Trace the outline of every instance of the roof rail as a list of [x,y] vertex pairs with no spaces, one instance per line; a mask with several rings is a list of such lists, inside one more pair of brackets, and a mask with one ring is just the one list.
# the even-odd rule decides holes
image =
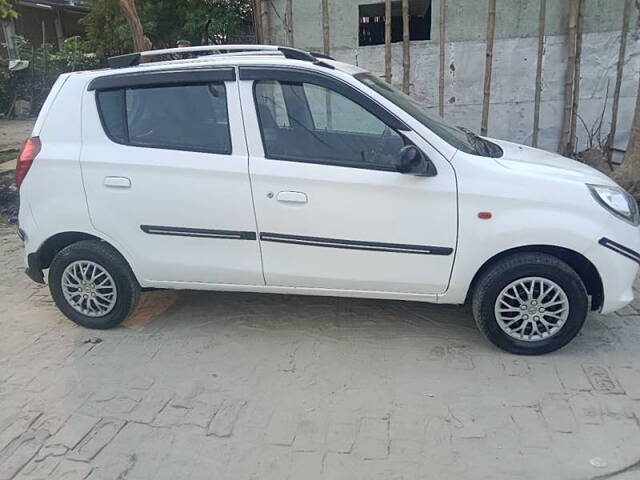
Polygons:
[[179,47],[145,51],[129,54],[111,57],[108,58],[107,63],[110,68],[123,68],[138,65],[141,63],[142,58],[166,55],[205,52],[218,52],[222,53],[237,52],[259,52],[280,53],[286,58],[312,62],[321,65],[333,68],[329,65],[318,60],[318,58],[331,58],[326,56],[317,54],[312,54],[299,49],[274,45],[248,45],[210,45],[186,47]]

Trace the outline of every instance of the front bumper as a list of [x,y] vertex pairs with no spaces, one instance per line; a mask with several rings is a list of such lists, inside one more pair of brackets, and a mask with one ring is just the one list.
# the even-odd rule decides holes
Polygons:
[[605,314],[615,311],[629,304],[634,298],[633,284],[640,268],[640,236],[636,234],[632,237],[627,237],[627,244],[607,237],[601,237],[598,241],[598,248],[592,251],[591,259],[598,271],[602,280],[604,297],[601,312]]

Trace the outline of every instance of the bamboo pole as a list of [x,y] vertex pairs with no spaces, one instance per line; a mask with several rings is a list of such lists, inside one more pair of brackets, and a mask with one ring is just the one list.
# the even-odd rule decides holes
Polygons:
[[285,25],[287,36],[287,40],[288,46],[292,47],[294,46],[293,17],[293,0],[286,0],[285,11]]
[[576,56],[574,68],[574,82],[573,97],[571,119],[571,124],[569,140],[569,153],[575,153],[576,147],[576,137],[577,119],[579,104],[581,55],[582,43],[582,35],[584,19],[584,15],[583,0],[578,0],[578,16],[576,38]]
[[488,16],[487,35],[486,57],[484,83],[484,90],[482,110],[481,129],[481,135],[487,135],[491,84],[492,68],[493,46],[495,26],[496,4],[496,0],[489,0]]
[[439,29],[439,88],[438,92],[439,98],[438,100],[439,114],[442,118],[444,116],[444,112],[445,68],[445,22],[446,0],[440,0]]
[[262,41],[265,45],[271,43],[270,35],[269,14],[269,0],[258,0],[261,1],[261,6],[260,10],[261,16]]
[[559,149],[560,153],[564,155],[569,155],[571,147],[570,142],[573,99],[573,92],[575,73],[576,49],[578,14],[578,0],[569,0],[569,19],[567,45],[568,47],[568,60],[566,69],[565,82],[564,110],[563,117],[563,124]]
[[535,87],[534,110],[532,144],[533,148],[538,146],[539,125],[542,82],[542,69],[544,53],[545,24],[546,20],[546,0],[540,0],[539,24],[538,33],[538,46],[536,72]]
[[330,27],[329,6],[328,4],[329,0],[322,0],[322,15],[323,37],[323,50],[325,55],[330,55]]
[[262,27],[261,18],[262,20],[261,10],[262,0],[252,0],[253,8],[253,20],[256,38],[256,43],[261,44],[265,43],[263,37]]
[[403,37],[403,89],[404,93],[409,94],[410,88],[410,36],[409,13],[409,0],[402,0]]
[[392,9],[392,5],[391,0],[385,0],[385,81],[390,84],[392,79],[391,58],[391,31]]
[[613,95],[612,114],[611,126],[606,148],[607,157],[609,164],[611,164],[612,156],[612,149],[614,144],[617,127],[617,120],[621,87],[623,77],[624,63],[626,52],[626,47],[628,32],[628,18],[630,14],[631,0],[625,0],[623,12],[621,39],[617,64],[616,81]]

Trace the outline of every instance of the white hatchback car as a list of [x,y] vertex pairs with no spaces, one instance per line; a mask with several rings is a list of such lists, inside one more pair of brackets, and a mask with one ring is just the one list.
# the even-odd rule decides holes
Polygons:
[[[541,354],[564,346],[579,332],[589,309],[607,313],[627,305],[633,298],[632,286],[640,260],[639,212],[636,201],[606,176],[578,162],[537,149],[478,136],[427,113],[410,98],[365,70],[318,55],[283,47],[253,45],[161,50],[112,58],[111,69],[64,74],[57,80],[19,157],[16,173],[20,194],[19,232],[25,244],[28,275],[40,283],[46,268],[53,298],[64,315],[88,328],[110,328],[122,322],[135,308],[141,288],[197,289],[379,298],[470,305],[480,330],[497,346],[517,354]],[[193,58],[141,64],[141,57],[186,53]]]

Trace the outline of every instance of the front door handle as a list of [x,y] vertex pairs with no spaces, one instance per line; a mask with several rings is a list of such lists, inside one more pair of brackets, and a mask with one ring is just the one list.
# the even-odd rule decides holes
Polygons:
[[279,202],[288,203],[307,203],[308,199],[306,194],[301,192],[287,191],[280,191],[276,197]]
[[125,188],[127,189],[131,187],[131,180],[126,177],[109,176],[104,178],[104,185],[108,187],[117,188]]

